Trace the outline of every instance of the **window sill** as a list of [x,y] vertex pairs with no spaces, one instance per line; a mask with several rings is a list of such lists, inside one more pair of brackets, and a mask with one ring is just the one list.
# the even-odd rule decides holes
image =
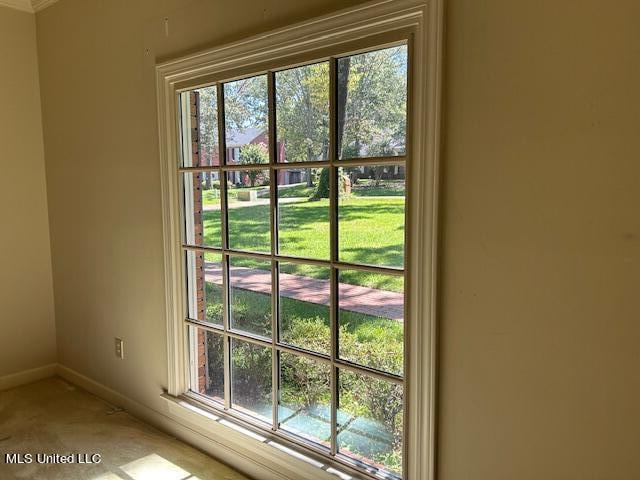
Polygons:
[[175,421],[205,437],[211,442],[212,449],[219,460],[244,473],[264,480],[340,480],[352,480],[372,478],[340,471],[294,450],[274,439],[245,428],[208,408],[201,406],[187,398],[173,396],[166,393],[161,396],[167,401],[168,413]]

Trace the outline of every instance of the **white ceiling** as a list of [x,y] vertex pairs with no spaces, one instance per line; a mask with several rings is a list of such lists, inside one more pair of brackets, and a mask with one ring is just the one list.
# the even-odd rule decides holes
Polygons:
[[32,13],[42,10],[59,0],[0,0],[0,6],[4,6]]

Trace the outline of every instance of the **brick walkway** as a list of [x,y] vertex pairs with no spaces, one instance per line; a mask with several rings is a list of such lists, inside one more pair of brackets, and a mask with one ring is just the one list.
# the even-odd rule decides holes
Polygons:
[[[404,297],[402,293],[393,292],[348,284],[339,283],[339,309],[375,316],[393,319],[403,321]],[[283,273],[280,273],[280,295],[289,298],[322,305],[329,305],[330,293],[330,281]],[[271,274],[263,270],[240,267],[230,267],[230,278],[232,286],[246,290],[267,294],[271,294]],[[220,263],[206,262],[205,267],[205,280],[211,283],[222,284],[222,272]]]

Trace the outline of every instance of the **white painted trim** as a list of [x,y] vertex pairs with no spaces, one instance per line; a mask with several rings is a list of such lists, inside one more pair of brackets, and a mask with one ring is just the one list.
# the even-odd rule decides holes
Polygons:
[[19,372],[0,377],[0,391],[6,390],[54,376],[56,373],[56,363],[43,366]]
[[294,459],[288,454],[249,436],[217,422],[212,415],[177,400],[166,400],[166,410],[158,411],[148,407],[74,370],[59,364],[56,370],[58,375],[67,381],[82,388],[112,404],[123,408],[132,415],[181,440],[202,450],[213,457],[225,463],[251,478],[258,478],[262,480],[307,480],[311,478],[319,480],[336,480],[336,477],[302,461]]
[[409,480],[433,480],[435,476],[436,299],[440,122],[443,21],[443,0],[377,0],[233,43],[161,63],[156,67],[165,257],[165,276],[168,342],[168,392],[175,396],[185,391],[188,370],[182,312],[184,301],[181,280],[184,274],[181,260],[179,220],[180,216],[180,202],[176,171],[180,154],[176,105],[178,90],[188,85],[192,88],[226,72],[265,63],[308,56],[321,49],[332,49],[341,44],[406,29],[412,32],[412,63],[410,120],[411,176],[408,180],[411,200],[408,210],[410,236],[407,243],[410,261],[407,267],[409,282],[407,293],[408,328],[406,333],[408,358],[405,425],[407,430],[405,478]]
[[2,6],[30,13],[34,13],[34,9],[30,0],[0,0],[0,6]]
[[59,0],[31,0],[32,6],[34,12],[38,12],[47,8],[57,2]]
[[437,346],[437,333],[438,227],[440,167],[441,117],[444,24],[444,0],[432,0],[425,10],[425,18],[416,31],[414,71],[413,104],[423,106],[413,117],[412,149],[415,157],[421,161],[414,162],[409,186],[414,200],[409,207],[409,223],[415,225],[420,225],[420,229],[414,229],[413,236],[408,242],[409,254],[413,264],[408,266],[410,291],[408,295],[409,311],[416,312],[408,328],[409,344],[409,367],[407,401],[409,407],[406,419],[408,451],[412,459],[406,466],[406,475],[409,480],[419,479],[432,480],[436,479],[436,420]]

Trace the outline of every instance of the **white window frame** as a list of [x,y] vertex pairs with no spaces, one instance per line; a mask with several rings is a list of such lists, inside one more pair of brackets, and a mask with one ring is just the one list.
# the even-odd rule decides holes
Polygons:
[[[166,390],[168,399],[176,399],[186,392],[190,385],[188,337],[184,327],[184,278],[185,272],[180,222],[184,201],[181,197],[177,169],[181,156],[178,93],[188,85],[191,89],[206,84],[225,71],[246,69],[251,72],[252,66],[310,55],[343,44],[370,40],[373,47],[377,39],[401,30],[409,32],[411,71],[409,82],[409,94],[412,101],[408,109],[409,136],[411,157],[406,160],[411,172],[406,181],[410,200],[407,204],[407,224],[411,234],[407,236],[406,335],[404,478],[408,480],[433,480],[435,473],[436,290],[437,227],[439,162],[443,0],[422,1],[408,0],[385,0],[368,3],[157,65],[156,72],[162,191],[168,371]],[[251,436],[247,437],[228,427],[198,414],[174,401],[169,415],[183,423],[197,423],[202,434],[237,458],[224,457],[226,462],[245,471],[260,472],[260,478],[288,479],[331,478],[335,477]],[[357,472],[348,472],[357,478]]]

